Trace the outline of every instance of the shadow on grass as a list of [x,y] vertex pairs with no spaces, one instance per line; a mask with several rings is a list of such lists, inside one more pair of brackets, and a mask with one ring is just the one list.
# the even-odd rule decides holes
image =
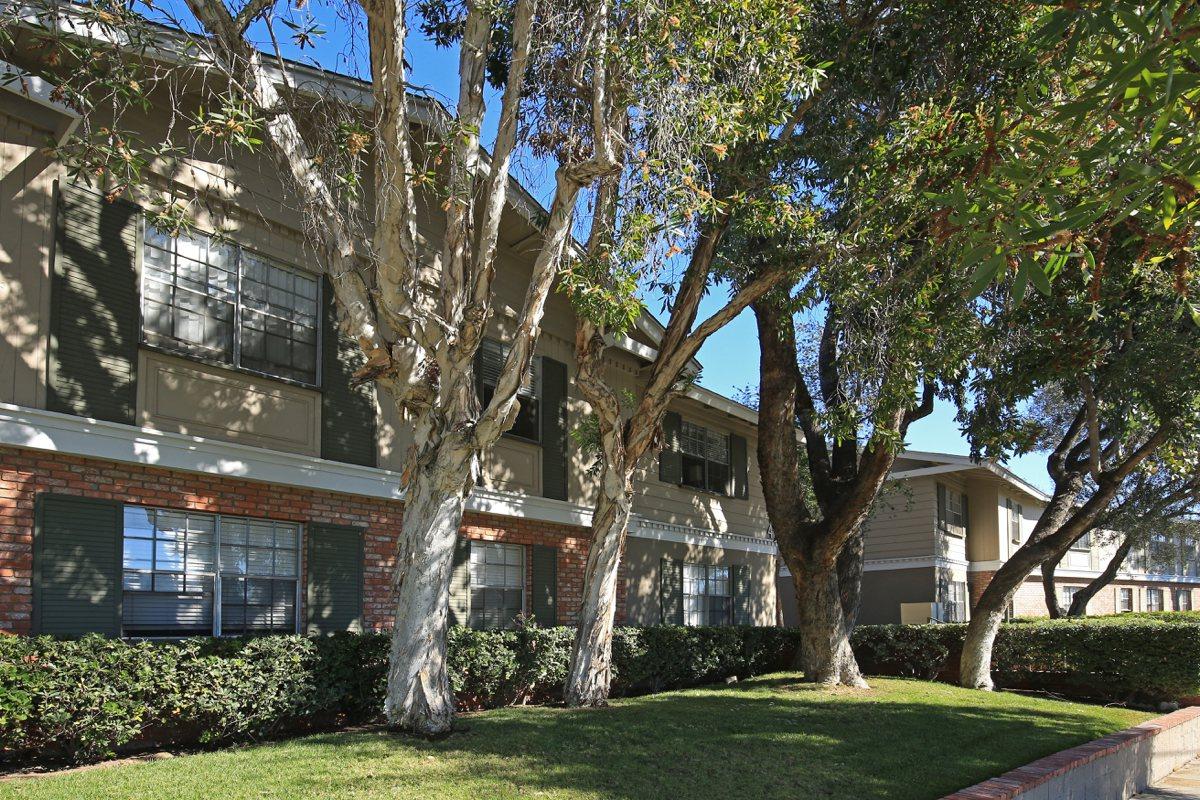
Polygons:
[[[643,698],[592,711],[539,708],[507,709],[464,717],[465,731],[441,742],[423,742],[377,733],[320,734],[280,747],[255,748],[258,766],[292,772],[297,796],[329,791],[328,775],[310,769],[315,760],[333,757],[342,764],[372,764],[370,771],[343,770],[337,787],[348,796],[407,796],[396,785],[413,790],[412,796],[437,797],[439,784],[479,787],[471,796],[486,797],[545,793],[643,800],[647,798],[710,800],[768,797],[841,798],[933,798],[1123,726],[1126,722],[1103,710],[1005,695],[980,694],[916,681],[880,681],[876,691],[818,689],[791,676]],[[413,759],[426,768],[412,775]]]

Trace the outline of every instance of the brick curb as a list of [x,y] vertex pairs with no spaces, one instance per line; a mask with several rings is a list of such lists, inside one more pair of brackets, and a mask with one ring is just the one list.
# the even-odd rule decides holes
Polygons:
[[1012,800],[1057,777],[1145,740],[1200,717],[1200,707],[1188,707],[1078,746],[1064,750],[946,796],[941,800]]

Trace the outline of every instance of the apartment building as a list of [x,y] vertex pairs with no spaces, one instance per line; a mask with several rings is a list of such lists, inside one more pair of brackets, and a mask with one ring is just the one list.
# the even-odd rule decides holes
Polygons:
[[[866,526],[861,624],[890,623],[960,622],[969,620],[970,609],[998,569],[1029,536],[1049,498],[1002,466],[948,454],[907,451],[896,461],[890,480]],[[1164,532],[1146,547],[1132,553],[1112,584],[1101,590],[1088,604],[1088,614],[1151,610],[1191,610],[1194,590],[1200,588],[1198,543],[1172,532]],[[1064,558],[1056,571],[1060,605],[1067,606],[1073,594],[1101,573],[1117,547],[1113,536],[1099,535],[1079,541]],[[1029,575],[1014,597],[1011,613],[1016,616],[1048,616],[1040,572]],[[780,593],[786,622],[795,618],[788,577],[780,577]]]
[[[349,383],[358,353],[337,331],[331,294],[301,234],[301,220],[269,156],[199,151],[151,166],[153,190],[188,201],[193,227],[175,237],[158,230],[145,210],[124,200],[109,201],[76,180],[45,149],[68,135],[78,121],[44,80],[0,81],[0,568],[0,632],[156,636],[387,629],[394,619],[390,585],[403,502],[400,472],[412,430],[387,397]],[[776,619],[776,549],[769,533],[755,461],[755,412],[700,387],[677,400],[666,420],[667,450],[637,474],[635,513],[620,573],[620,620],[627,623],[772,624]],[[543,624],[570,624],[578,614],[594,485],[589,461],[569,436],[589,411],[574,385],[574,313],[564,297],[554,293],[548,305],[534,370],[514,429],[486,456],[483,481],[470,496],[456,561],[451,605],[455,622],[500,627],[523,613]],[[538,243],[532,220],[544,211],[516,184],[503,221],[494,314],[477,369],[482,393],[511,335]],[[606,368],[616,385],[633,389],[664,331],[646,314],[611,350]],[[166,101],[131,121],[146,141],[162,141],[171,122]],[[421,242],[437,241],[440,211],[432,198],[421,223]],[[366,87],[346,78],[335,88],[349,98]],[[414,99],[418,118],[439,113],[426,101]],[[436,249],[426,246],[427,268],[436,271]]]

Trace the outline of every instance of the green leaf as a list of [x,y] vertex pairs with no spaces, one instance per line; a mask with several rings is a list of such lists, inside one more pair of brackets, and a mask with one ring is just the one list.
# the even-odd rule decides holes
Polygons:
[[1040,292],[1044,295],[1049,296],[1052,291],[1050,280],[1045,270],[1030,256],[1025,256],[1020,260],[1018,274],[1023,274],[1035,287]]

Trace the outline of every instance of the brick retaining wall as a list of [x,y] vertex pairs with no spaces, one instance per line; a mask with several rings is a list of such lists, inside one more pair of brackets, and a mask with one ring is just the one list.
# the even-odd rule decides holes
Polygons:
[[[399,502],[297,487],[93,459],[20,448],[0,447],[0,633],[29,633],[31,627],[34,506],[37,493],[56,492],[166,508],[269,518],[283,521],[336,523],[364,526],[364,616],[367,627],[378,629],[390,627],[393,616],[390,581],[403,506]],[[558,623],[574,623],[580,605],[589,534],[586,528],[527,519],[467,512],[461,532],[471,538],[527,545],[542,544],[558,547]],[[624,621],[625,568],[622,564],[618,585],[618,621]],[[531,593],[531,570],[526,566],[526,591]]]
[[1035,761],[1017,769],[946,796],[943,800],[1102,800],[1126,800],[1195,758],[1200,751],[1200,708],[1185,708],[1161,717]]

